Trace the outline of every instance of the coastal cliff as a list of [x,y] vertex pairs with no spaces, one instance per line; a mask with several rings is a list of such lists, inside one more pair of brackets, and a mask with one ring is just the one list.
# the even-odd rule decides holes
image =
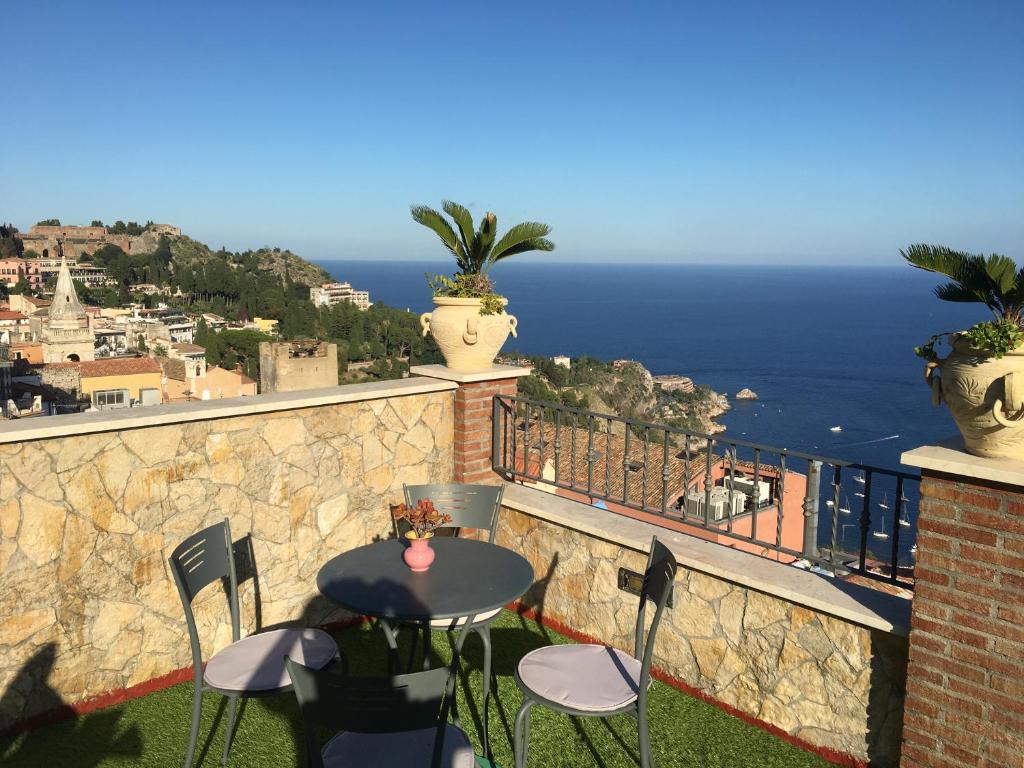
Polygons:
[[[535,356],[518,356],[515,361],[533,366],[534,373],[520,380],[519,389],[522,396],[537,400],[555,402],[574,407],[581,407],[598,413],[677,427],[693,433],[714,434],[724,431],[725,427],[714,420],[730,409],[727,398],[704,385],[695,385],[683,376],[654,377],[648,369],[637,361],[620,360],[609,363],[585,356],[573,360],[568,368],[554,363],[550,358]],[[615,423],[612,427],[613,435],[624,432],[623,424]]]

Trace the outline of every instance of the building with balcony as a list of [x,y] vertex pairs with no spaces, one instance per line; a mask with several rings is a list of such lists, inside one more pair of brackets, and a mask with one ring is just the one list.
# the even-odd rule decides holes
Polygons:
[[43,286],[45,279],[32,259],[10,258],[8,259],[0,259],[0,282],[8,288],[12,288],[16,286],[20,278],[24,277],[32,290],[38,290]]
[[346,302],[351,303],[364,311],[370,307],[370,300],[368,291],[354,290],[350,283],[344,282],[326,283],[318,287],[310,288],[310,299],[315,306],[327,307]]

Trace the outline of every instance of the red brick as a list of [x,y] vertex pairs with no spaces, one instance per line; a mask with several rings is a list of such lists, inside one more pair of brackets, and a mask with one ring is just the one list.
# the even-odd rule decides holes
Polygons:
[[989,618],[981,617],[965,612],[957,611],[953,617],[954,622],[986,634],[1016,642],[1024,642],[1024,628]]
[[962,766],[976,765],[980,757],[977,751],[969,750],[948,742],[943,743],[943,753],[959,761]]
[[1001,551],[995,547],[979,546],[964,543],[960,548],[960,553],[962,557],[994,565],[1009,570],[1024,573],[1024,557]]
[[992,671],[1012,676],[1024,674],[1024,664],[1016,663],[1012,660],[996,657],[991,654],[968,647],[954,645],[950,650],[950,655],[955,659],[970,664],[986,668]]
[[1024,713],[1024,700],[1005,696],[997,691],[954,678],[950,678],[948,682],[949,690],[970,698],[974,701],[989,705],[996,709]]
[[1011,589],[1004,588],[995,583],[996,574],[993,570],[989,579],[984,581],[958,576],[955,580],[954,586],[957,590],[1005,602],[1016,603],[1020,601],[1020,594]]
[[918,587],[923,583],[927,583],[939,586],[948,586],[951,581],[950,576],[935,570],[919,568],[915,571],[915,582]]
[[[955,627],[943,622],[934,621],[918,616],[916,610],[912,620],[913,631],[923,631],[936,636],[948,638],[957,642],[979,648],[987,648],[989,639],[982,635]],[[911,638],[911,646],[914,641],[912,633]]]
[[983,683],[987,677],[985,669],[953,660],[947,657],[923,651],[914,651],[914,661],[920,668],[933,670],[958,677],[970,682]]
[[1018,676],[1010,677],[997,674],[993,674],[990,683],[992,689],[1019,699],[1024,698],[1024,679]]
[[[925,545],[919,549],[917,564],[926,570],[930,568],[938,568],[956,574],[963,574],[990,581],[994,580],[996,574],[995,570],[964,559],[949,557],[929,551]],[[962,544],[961,553],[963,548]]]
[[963,512],[963,522],[976,526],[999,532],[1006,532],[1018,534],[1024,534],[1024,519],[1019,520],[1005,515],[968,509]]
[[997,606],[997,618],[1005,621],[1012,622],[1017,624],[1024,625],[1024,608],[1004,606]]
[[963,698],[954,694],[943,688],[927,684],[908,676],[908,696],[912,701],[915,695],[938,706],[940,710],[951,709],[973,717],[981,718],[984,713],[983,707],[971,697]]
[[995,544],[998,536],[993,531],[973,528],[960,523],[954,523],[932,519],[923,515],[918,522],[918,530],[927,531],[944,535],[952,539],[963,539],[991,546]]

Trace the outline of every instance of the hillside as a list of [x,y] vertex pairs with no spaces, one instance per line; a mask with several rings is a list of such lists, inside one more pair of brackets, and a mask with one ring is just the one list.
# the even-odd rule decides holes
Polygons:
[[[697,386],[686,392],[663,387],[655,382],[649,370],[635,360],[612,364],[584,356],[573,360],[571,369],[555,365],[548,357],[526,356],[535,372],[519,381],[520,394],[531,399],[550,401],[634,420],[675,426],[693,433],[712,434],[724,431],[724,427],[713,420],[730,408],[726,397],[705,386]],[[613,433],[622,434],[624,428],[619,424],[613,424]]]
[[[234,269],[242,267],[249,271],[274,274],[284,284],[286,276],[294,283],[310,287],[321,284],[332,279],[326,271],[288,250],[266,248],[238,253],[223,251],[214,251],[206,245],[187,236],[167,236],[170,246],[172,270],[176,272],[183,266],[195,271],[214,259],[224,261]],[[160,245],[160,236],[148,231],[141,239],[139,251],[144,253],[155,252]]]

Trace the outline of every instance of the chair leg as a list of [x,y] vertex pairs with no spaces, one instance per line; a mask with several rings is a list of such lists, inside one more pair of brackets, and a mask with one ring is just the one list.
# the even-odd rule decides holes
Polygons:
[[641,768],[655,768],[655,765],[651,749],[647,718],[647,714],[644,707],[638,711],[637,715]]
[[524,701],[516,716],[514,729],[513,748],[514,752],[515,768],[525,768],[527,759],[528,746],[530,727],[530,711],[535,702],[527,697]]
[[485,624],[475,628],[482,641],[484,654],[483,658],[482,715],[482,723],[483,733],[482,740],[485,758],[493,762],[493,756],[490,749],[489,740],[489,706],[492,660],[492,654],[489,625]]
[[200,722],[202,707],[202,696],[203,694],[201,681],[196,681],[195,686],[189,740],[183,768],[191,768],[198,739]]
[[423,643],[423,671],[427,671],[431,668],[430,663],[430,653],[432,649],[431,638],[432,640],[431,629],[429,622],[425,622],[422,627]]
[[225,736],[225,742],[220,765],[225,766],[227,765],[233,737],[239,696],[229,696],[228,715]]
[[382,631],[384,632],[388,647],[388,666],[390,674],[396,675],[401,673],[401,663],[399,658],[397,642],[397,630],[390,625],[390,623],[383,619],[379,619],[378,623]]

